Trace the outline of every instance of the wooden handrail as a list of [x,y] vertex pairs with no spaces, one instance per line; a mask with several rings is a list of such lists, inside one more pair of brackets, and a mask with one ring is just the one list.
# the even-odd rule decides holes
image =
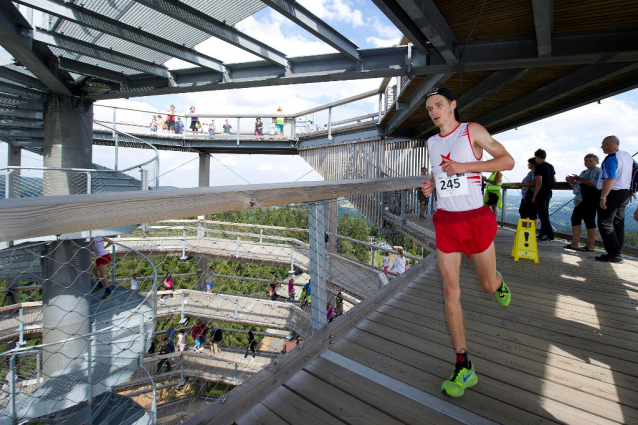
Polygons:
[[11,198],[0,201],[0,241],[7,241],[122,226],[140,223],[204,215],[297,203],[311,202],[370,193],[410,189],[421,185],[422,176],[384,179],[368,179],[289,183],[181,189],[171,189],[155,191],[117,192],[82,195],[51,196],[28,198]]

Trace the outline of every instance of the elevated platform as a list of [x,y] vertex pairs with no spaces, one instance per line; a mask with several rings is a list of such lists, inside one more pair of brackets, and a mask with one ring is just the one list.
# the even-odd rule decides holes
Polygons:
[[[366,314],[360,321],[356,315],[338,320],[315,337],[327,340],[317,342],[315,357],[309,355],[312,345],[294,354],[282,368],[294,367],[294,361],[301,364],[298,372],[287,376],[283,385],[262,394],[270,394],[242,416],[225,416],[239,405],[226,400],[226,411],[218,404],[204,411],[193,420],[212,414],[235,419],[238,425],[298,423],[301,419],[308,423],[372,423],[487,424],[556,423],[591,424],[638,423],[638,367],[638,339],[636,310],[638,306],[638,261],[628,258],[624,264],[595,263],[593,255],[564,250],[560,242],[540,244],[540,264],[525,260],[514,261],[510,255],[515,233],[500,229],[496,238],[497,262],[512,291],[512,304],[506,308],[499,306],[492,296],[481,291],[471,261],[464,258],[462,265],[462,302],[466,318],[468,351],[477,371],[479,383],[458,400],[440,394],[440,385],[452,372],[454,355],[446,323],[441,278],[435,258],[431,256],[399,278],[397,287],[390,287],[358,306]],[[328,334],[335,337],[332,346],[328,341]],[[256,385],[257,377],[244,388]]]

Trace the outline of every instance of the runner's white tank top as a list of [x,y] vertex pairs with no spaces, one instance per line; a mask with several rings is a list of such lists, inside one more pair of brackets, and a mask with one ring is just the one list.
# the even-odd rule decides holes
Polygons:
[[102,236],[98,236],[93,239],[93,255],[98,258],[108,254],[108,253],[104,247],[104,240]]
[[[431,167],[435,180],[438,174],[444,173],[442,167],[444,158],[463,163],[482,161],[482,155],[478,159],[475,155],[473,150],[467,123],[460,123],[456,129],[446,135],[438,134],[429,138],[427,142],[427,146],[431,163]],[[464,195],[444,198],[440,196],[436,196],[436,205],[437,209],[449,211],[468,211],[483,207],[483,196],[481,192],[481,173],[469,172],[466,174],[468,181],[468,194]]]

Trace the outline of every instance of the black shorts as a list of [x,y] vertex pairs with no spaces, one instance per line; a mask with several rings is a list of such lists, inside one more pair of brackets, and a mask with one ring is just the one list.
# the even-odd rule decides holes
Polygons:
[[192,131],[196,131],[198,130],[197,125],[198,121],[191,121],[190,128]]
[[597,204],[590,202],[583,201],[573,209],[573,213],[571,217],[571,222],[572,226],[580,226],[582,221],[584,221],[586,229],[597,229],[596,222]]
[[496,193],[488,191],[487,193],[488,197],[487,201],[485,204],[489,206],[498,205],[499,196]]
[[424,202],[428,203],[427,202],[429,198],[424,195],[420,188],[417,191],[417,200],[419,203]]
[[173,120],[166,120],[167,130],[174,130],[175,128],[175,121]]
[[526,219],[534,220],[538,219],[537,211],[535,203],[529,203],[521,202],[519,209],[519,213],[521,217],[521,218]]

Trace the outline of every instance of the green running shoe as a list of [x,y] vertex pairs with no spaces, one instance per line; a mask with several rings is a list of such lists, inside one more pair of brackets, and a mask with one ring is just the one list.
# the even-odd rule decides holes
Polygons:
[[508,287],[505,283],[502,275],[499,269],[496,269],[497,273],[501,276],[502,282],[502,287],[494,294],[497,300],[502,306],[507,307],[510,303],[511,299],[511,295],[510,291]]
[[470,370],[464,367],[456,368],[452,375],[448,380],[444,381],[441,388],[441,392],[452,397],[460,397],[463,395],[466,388],[470,388],[478,383],[478,379],[473,366],[473,362],[470,362]]

